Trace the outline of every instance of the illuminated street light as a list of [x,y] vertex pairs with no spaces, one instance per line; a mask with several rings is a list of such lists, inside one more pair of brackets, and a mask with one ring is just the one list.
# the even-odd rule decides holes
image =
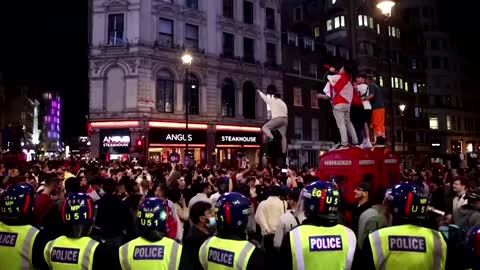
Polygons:
[[181,59],[183,63],[184,64],[188,66],[190,66],[193,59],[193,58],[187,51],[181,58]]
[[382,14],[388,17],[391,17],[393,7],[395,6],[395,2],[394,1],[384,0],[380,0],[377,5],[376,7],[380,10]]

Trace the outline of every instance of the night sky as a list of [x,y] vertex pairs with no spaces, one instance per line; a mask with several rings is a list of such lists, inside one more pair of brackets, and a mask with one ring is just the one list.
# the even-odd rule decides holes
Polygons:
[[[69,139],[86,133],[86,121],[85,117],[88,113],[88,38],[87,23],[88,17],[87,0],[44,0],[40,1],[10,0],[0,0],[0,71],[5,72],[5,79],[9,82],[16,82],[28,85],[32,85],[60,92],[64,100],[63,107],[63,138],[67,143]],[[459,43],[460,51],[465,54],[475,56],[470,58],[474,68],[478,69],[478,44],[472,43],[474,36],[478,39],[479,23],[472,20],[473,16],[478,16],[478,10],[471,6],[462,6],[453,4],[459,2],[440,0],[443,5],[442,11],[445,27],[454,34]],[[467,31],[469,24],[471,29],[475,29],[475,33]]]
[[87,0],[48,0],[38,1],[0,0],[0,71],[4,71],[6,82],[29,85],[59,92],[63,99],[63,115],[62,126],[63,138],[66,142],[73,137],[86,134],[86,121],[85,117],[88,113],[88,59]]

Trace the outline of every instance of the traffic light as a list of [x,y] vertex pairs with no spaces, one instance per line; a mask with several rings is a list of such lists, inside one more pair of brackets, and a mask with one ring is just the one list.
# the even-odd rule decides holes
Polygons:
[[144,149],[144,143],[143,138],[139,138],[141,139],[137,139],[135,144],[135,148],[136,152],[143,153]]

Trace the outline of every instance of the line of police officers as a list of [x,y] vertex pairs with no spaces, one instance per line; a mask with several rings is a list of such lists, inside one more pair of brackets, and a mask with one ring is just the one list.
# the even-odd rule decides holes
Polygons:
[[[165,202],[157,198],[146,198],[142,203],[137,214],[140,236],[115,250],[89,237],[96,213],[89,195],[78,193],[69,194],[61,207],[62,218],[67,230],[65,234],[49,242],[41,229],[28,225],[33,208],[34,192],[31,186],[23,182],[9,187],[0,198],[0,270],[27,269],[57,269],[61,270],[116,269],[193,269],[180,243],[164,236],[168,229],[166,219],[171,214]],[[447,248],[443,235],[439,232],[421,226],[427,212],[427,199],[414,184],[406,183],[395,186],[387,194],[386,199],[390,200],[394,226],[380,229],[371,233],[365,242],[363,252],[356,254],[356,237],[352,230],[338,223],[339,192],[335,186],[326,181],[316,181],[305,188],[302,193],[305,214],[307,218],[303,223],[289,232],[284,238],[281,249],[281,269],[349,269],[353,268],[364,269],[445,269]],[[269,262],[264,262],[264,252],[256,245],[246,240],[245,228],[252,210],[249,200],[240,194],[235,192],[222,195],[215,206],[218,234],[205,241],[198,253],[201,264],[205,270],[254,270],[269,268]],[[480,228],[475,228],[469,235],[467,252],[475,265],[469,265],[470,269],[480,269]]]

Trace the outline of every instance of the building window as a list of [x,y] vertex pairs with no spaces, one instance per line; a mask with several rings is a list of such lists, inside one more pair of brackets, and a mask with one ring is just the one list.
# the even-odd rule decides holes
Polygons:
[[318,141],[319,139],[319,120],[315,118],[312,118],[311,122],[312,140],[313,141]]
[[157,75],[156,88],[156,107],[158,112],[167,113],[172,113],[174,109],[174,84],[173,75],[167,70],[160,70]]
[[227,58],[234,58],[234,35],[229,33],[225,33],[224,31],[223,36],[223,56]]
[[287,42],[289,46],[298,46],[298,36],[294,33],[287,33]]
[[402,89],[403,89],[404,84],[403,83],[403,79],[401,78],[397,79],[399,80],[399,87],[397,88]]
[[382,88],[384,85],[384,79],[382,75],[380,75],[379,78],[379,84]]
[[293,90],[294,107],[295,106],[303,106],[302,99],[302,89],[299,87],[294,87]]
[[441,67],[440,61],[440,57],[436,56],[435,56],[431,58],[431,68],[434,69],[440,69]]
[[381,29],[380,24],[376,24],[376,28],[377,34],[381,35],[379,34],[381,34]]
[[125,105],[125,99],[120,97],[124,97],[126,89],[126,82],[125,73],[123,69],[117,66],[115,66],[108,71],[106,81],[106,95],[105,106],[106,111],[111,112],[120,112],[124,109]]
[[198,9],[198,0],[186,0],[186,6],[189,8],[194,9]]
[[298,116],[295,116],[294,119],[294,135],[295,139],[300,140],[304,139],[303,138],[303,118]]
[[338,16],[334,18],[327,20],[326,25],[327,23],[327,31],[333,30],[341,27],[345,27],[345,16],[341,15],[343,16]]
[[331,19],[329,20],[327,20],[326,23],[326,30],[329,31],[333,30],[333,20]]
[[303,74],[301,72],[301,61],[298,59],[294,59],[292,65],[292,73],[295,74],[299,75]]
[[421,118],[422,112],[422,111],[421,107],[415,106],[415,118]]
[[256,92],[255,87],[252,82],[249,82],[249,81],[244,83],[243,88],[243,115],[245,119],[255,119],[256,109],[255,104],[256,96]]
[[417,83],[413,83],[413,93],[418,93],[418,84]]
[[222,116],[225,117],[235,117],[235,90],[233,82],[231,79],[226,79],[223,81],[222,88]]
[[404,88],[407,93],[409,90],[409,83],[405,81],[404,84]]
[[309,77],[316,78],[317,78],[317,64],[310,64],[309,69]]
[[163,47],[173,48],[173,20],[166,19],[162,18],[160,18],[159,35],[159,44],[162,48]]
[[194,115],[198,115],[199,113],[199,81],[197,77],[193,74],[189,72],[188,81],[188,86],[187,84],[188,90],[187,96],[188,100],[188,106],[189,114]]
[[417,68],[417,60],[416,58],[412,58],[411,61],[411,68],[412,70],[416,70]]
[[199,39],[198,41],[199,33],[199,27],[195,25],[187,24],[186,23],[185,36],[185,44],[186,48],[197,50],[199,46]]
[[308,50],[314,51],[314,43],[313,39],[308,38],[304,38],[304,48]]
[[359,53],[365,55],[371,56],[373,57],[375,53],[374,45],[368,42],[360,42],[359,45]]
[[367,27],[373,29],[375,28],[373,18],[366,15],[358,15],[358,26],[363,27]]
[[429,123],[430,129],[434,129],[435,130],[439,128],[438,123],[438,117],[434,116],[436,117],[430,117],[429,119]]
[[223,0],[223,16],[229,18],[233,19],[234,17],[234,8],[233,1],[235,0]]
[[244,1],[243,8],[243,14],[244,22],[248,24],[253,24],[253,12],[254,14],[253,7],[253,3],[249,1]]
[[301,21],[302,19],[302,11],[301,7],[296,7],[294,10],[294,21]]
[[318,97],[317,98],[318,91],[316,90],[311,90],[310,93],[311,108],[319,108]]
[[276,45],[272,43],[266,43],[267,64],[274,66],[277,64],[276,57]]
[[124,14],[110,14],[108,17],[108,44],[111,45],[122,45],[123,43],[124,29]]
[[447,115],[446,118],[446,122],[447,130],[451,130],[452,128],[452,117],[449,115]]
[[444,57],[443,60],[443,66],[445,70],[448,70],[449,68],[449,59],[446,57]]
[[331,4],[334,5],[336,2],[336,0],[331,0]]
[[275,13],[274,9],[266,7],[266,28],[269,29],[274,30],[275,26]]
[[391,26],[388,26],[388,30],[390,38],[391,37],[400,38],[400,32],[399,28]]
[[320,27],[316,26],[315,28],[314,26],[314,37],[316,38],[320,37]]
[[243,46],[244,50],[244,61],[250,63],[254,63],[255,60],[254,55],[254,40],[249,38],[244,38],[244,42]]

